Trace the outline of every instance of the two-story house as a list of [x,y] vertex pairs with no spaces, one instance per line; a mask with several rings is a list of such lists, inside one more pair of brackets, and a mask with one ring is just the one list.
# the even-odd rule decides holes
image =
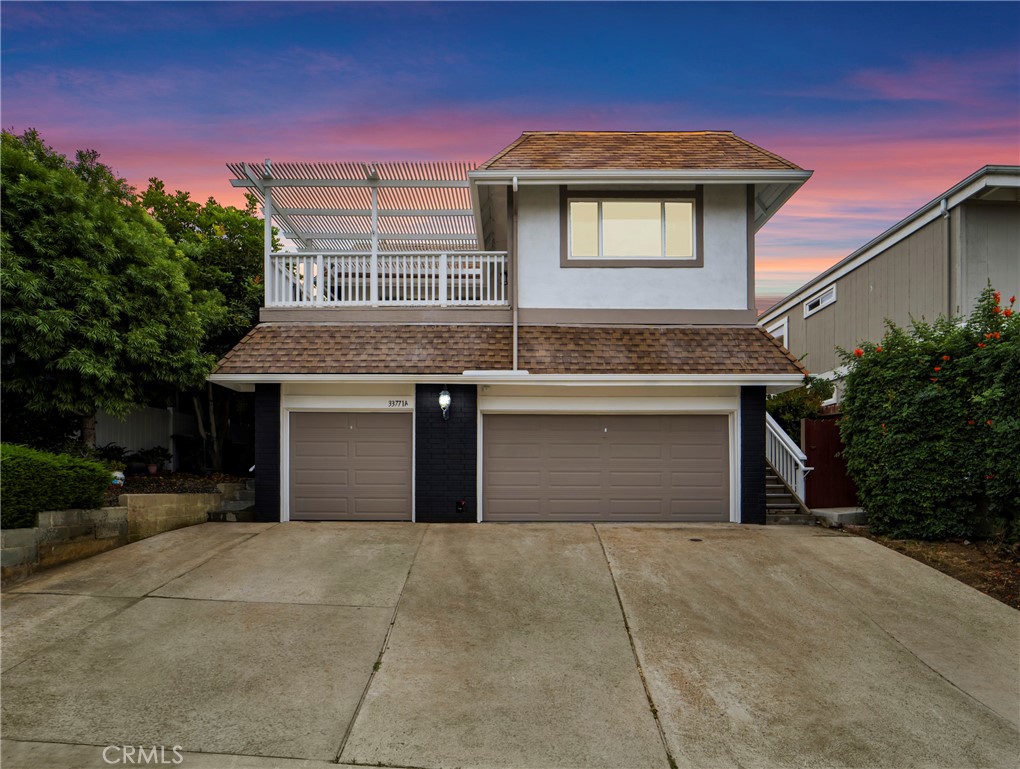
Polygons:
[[[791,350],[813,373],[836,380],[843,373],[836,347],[851,350],[863,340],[880,341],[887,319],[907,328],[912,319],[933,321],[938,317],[969,316],[981,292],[990,284],[1006,296],[1020,294],[1020,166],[985,166],[966,178],[793,292],[760,316],[758,323]],[[839,409],[839,381],[826,418],[804,422],[801,439],[806,464],[814,468],[806,480],[806,501],[810,507],[839,507],[856,505],[856,489],[847,477],[835,416]]]
[[[529,132],[478,167],[460,163],[230,163],[234,183],[262,199],[266,221],[265,302],[260,324],[221,361],[211,380],[256,393],[256,516],[261,520],[567,521],[765,521],[765,393],[799,386],[804,369],[757,326],[754,305],[754,235],[811,174],[730,132],[700,132]],[[273,223],[291,246],[284,252],[272,251]]]
[[860,341],[881,339],[886,318],[905,328],[913,319],[933,321],[939,316],[967,316],[989,282],[1007,296],[1020,292],[1020,166],[985,166],[966,178],[793,292],[763,313],[758,322],[818,375],[838,376],[840,368],[836,348],[853,349]]

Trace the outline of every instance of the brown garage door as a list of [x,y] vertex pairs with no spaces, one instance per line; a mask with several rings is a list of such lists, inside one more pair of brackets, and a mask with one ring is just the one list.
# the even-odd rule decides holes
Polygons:
[[728,421],[726,415],[489,415],[484,417],[484,519],[491,521],[726,521],[729,517]]
[[411,520],[411,473],[412,419],[410,413],[347,413],[293,412],[290,421],[290,519],[295,520]]

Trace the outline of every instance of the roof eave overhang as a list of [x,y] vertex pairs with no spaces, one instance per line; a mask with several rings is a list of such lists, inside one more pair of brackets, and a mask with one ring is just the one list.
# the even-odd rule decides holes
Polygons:
[[273,373],[213,374],[208,377],[209,381],[234,389],[253,384],[298,382],[330,384],[377,382],[440,383],[455,381],[467,384],[534,384],[538,385],[561,384],[571,385],[674,386],[734,385],[739,386],[799,386],[803,381],[803,375],[798,373],[781,374],[533,374],[517,371],[471,371],[458,374],[327,374]]
[[519,184],[549,185],[554,184],[661,184],[685,183],[729,183],[738,184],[785,183],[801,185],[812,175],[812,171],[798,170],[715,169],[541,169],[492,170],[484,169],[469,172],[468,177],[473,184],[506,184],[517,178]]

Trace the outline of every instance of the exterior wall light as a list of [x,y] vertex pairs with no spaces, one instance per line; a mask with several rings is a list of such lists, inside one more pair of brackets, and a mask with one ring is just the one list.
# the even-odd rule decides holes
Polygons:
[[445,388],[439,393],[438,402],[442,412],[443,420],[449,420],[449,411],[452,401],[451,393]]

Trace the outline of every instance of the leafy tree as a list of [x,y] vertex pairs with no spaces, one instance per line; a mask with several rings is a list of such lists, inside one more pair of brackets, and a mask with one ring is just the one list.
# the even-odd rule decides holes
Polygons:
[[800,429],[801,420],[818,417],[821,413],[823,402],[832,397],[835,388],[831,381],[818,377],[807,375],[802,387],[770,396],[766,403],[767,411],[799,446],[801,438]]
[[78,152],[73,162],[52,150],[33,129],[19,135],[2,132],[2,232],[0,236],[0,288],[2,331],[2,384],[5,394],[13,394],[29,411],[76,415],[81,419],[82,437],[87,444],[95,443],[95,415],[100,409],[119,417],[153,397],[202,384],[215,360],[198,348],[205,326],[221,313],[212,296],[192,297],[187,277],[188,261],[166,236],[162,227],[139,205],[127,184],[99,161],[96,152]]
[[[188,276],[194,292],[209,293],[224,311],[206,327],[201,349],[218,358],[231,349],[257,322],[263,296],[264,222],[256,217],[257,201],[253,195],[247,195],[244,209],[221,205],[210,197],[204,205],[192,200],[186,191],[167,192],[164,182],[151,177],[148,187],[141,196],[141,203],[162,226],[188,259],[189,269]],[[250,400],[207,382],[205,397],[191,393],[207,460],[215,470],[222,470],[224,465],[224,448],[230,420],[242,416]]]
[[217,356],[225,354],[257,323],[263,295],[264,224],[257,216],[257,201],[253,195],[247,195],[245,208],[224,207],[210,197],[204,205],[191,200],[188,191],[167,192],[163,181],[150,177],[148,188],[140,195],[140,202],[163,227],[167,234],[188,258],[188,277],[194,291],[215,292],[224,305],[224,312],[207,325],[202,343],[203,349]]
[[881,343],[863,343],[853,351],[839,351],[848,368],[840,427],[849,470],[874,530],[896,536],[935,538],[974,535],[993,522],[1010,540],[1020,539],[1020,409],[1020,324],[1013,297],[1005,304],[999,293],[987,288],[967,322],[941,318],[931,324],[915,322],[908,331],[889,323]]

